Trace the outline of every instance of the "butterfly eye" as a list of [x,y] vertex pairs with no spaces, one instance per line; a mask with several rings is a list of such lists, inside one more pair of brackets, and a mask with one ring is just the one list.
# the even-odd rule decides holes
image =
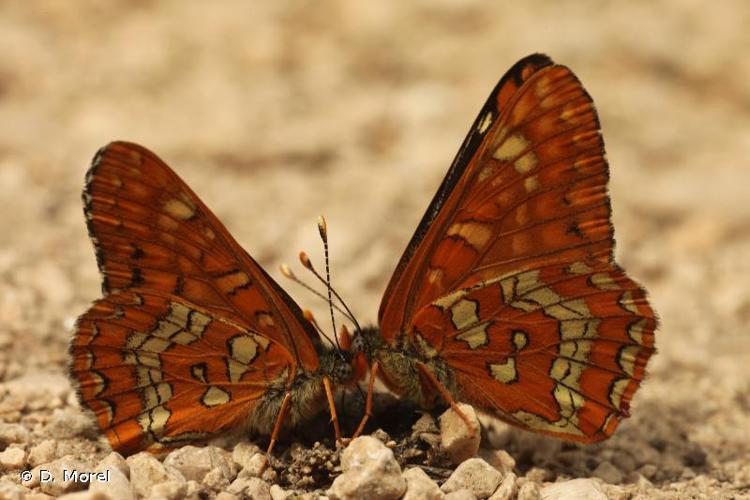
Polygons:
[[364,351],[364,340],[361,333],[356,333],[351,343],[352,352],[357,353]]
[[350,363],[338,363],[335,368],[334,372],[334,376],[337,381],[348,381],[352,377],[353,371]]

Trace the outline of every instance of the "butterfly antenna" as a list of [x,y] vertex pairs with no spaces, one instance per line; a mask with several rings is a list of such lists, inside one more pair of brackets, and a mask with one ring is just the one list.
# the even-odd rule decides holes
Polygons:
[[[319,292],[297,277],[286,264],[282,264],[279,269],[283,276],[301,286],[314,295],[327,302],[326,296]],[[334,303],[332,304],[335,309],[349,320],[356,324],[356,322],[352,316],[346,311]]]
[[[301,264],[310,271],[311,271],[318,280],[327,287],[329,294],[332,294],[346,311],[346,313],[341,313],[354,324],[357,331],[361,331],[361,328],[350,308],[337,292],[331,285],[329,280],[324,279],[314,268],[308,256],[305,252],[300,252],[299,257]],[[323,240],[326,259],[326,264],[327,276],[329,276],[328,269],[328,254],[327,231],[324,220],[321,215],[319,222],[319,231],[322,227],[321,236]],[[332,302],[328,302],[334,307],[341,312],[341,310]],[[320,223],[321,219],[323,224]]]
[[334,343],[328,335],[326,335],[317,322],[311,310],[305,309],[303,313],[304,318],[310,323],[317,332],[320,335],[330,342],[332,344]]
[[[318,219],[318,228],[321,239],[323,241],[324,247],[325,268],[326,276],[325,282],[327,290],[327,296],[332,326],[332,330],[335,336],[336,328],[335,318],[333,306],[332,289],[330,277],[329,252],[327,233],[327,225],[324,217],[321,214]],[[336,335],[336,345],[340,350],[340,346]]]

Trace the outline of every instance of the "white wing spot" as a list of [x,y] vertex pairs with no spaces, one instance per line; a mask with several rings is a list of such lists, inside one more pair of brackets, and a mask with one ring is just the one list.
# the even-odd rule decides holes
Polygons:
[[487,328],[492,324],[491,321],[486,321],[475,326],[456,336],[457,339],[466,342],[471,349],[475,349],[488,343]]
[[490,111],[485,114],[477,129],[480,134],[483,134],[491,125],[493,121],[492,118],[492,112]]
[[194,207],[188,206],[184,201],[174,198],[167,201],[164,205],[164,209],[166,213],[175,218],[181,220],[187,220],[195,216],[196,213]]
[[473,247],[478,250],[481,250],[492,237],[492,229],[488,224],[471,221],[466,222],[458,222],[451,225],[447,231],[447,235],[452,236],[457,236],[463,239]]
[[451,307],[451,319],[456,329],[462,330],[470,327],[478,323],[479,319],[477,315],[478,305],[476,301],[470,300],[460,300]]
[[603,272],[592,275],[590,279],[592,284],[597,288],[601,290],[618,290],[621,288],[612,277],[608,274]]
[[522,174],[527,173],[536,167],[538,160],[536,156],[533,152],[529,151],[513,163],[516,171]]
[[493,156],[496,160],[505,161],[515,158],[529,146],[529,142],[522,136],[518,134],[514,134],[503,141],[496,150]]
[[206,391],[201,398],[201,402],[208,407],[214,407],[219,406],[225,404],[230,401],[230,394],[225,390],[215,386],[210,386]]
[[493,378],[503,383],[509,383],[515,381],[517,378],[517,374],[515,358],[509,357],[505,363],[495,363],[489,365],[490,372]]
[[568,266],[567,270],[569,274],[583,275],[591,273],[593,269],[585,263],[580,261],[576,261]]

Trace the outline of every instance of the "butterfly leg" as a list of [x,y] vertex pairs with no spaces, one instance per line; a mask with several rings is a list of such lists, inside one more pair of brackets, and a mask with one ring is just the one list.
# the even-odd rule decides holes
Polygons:
[[357,438],[362,432],[372,413],[373,394],[374,384],[379,367],[379,362],[375,361],[371,366],[366,403],[365,412],[359,425],[352,437],[352,439]]
[[266,451],[266,460],[259,472],[259,476],[263,476],[262,475],[269,463],[272,450],[277,440],[282,424],[288,413],[291,400],[291,392],[287,391],[284,396],[280,408],[270,439],[268,447]]
[[323,376],[323,383],[325,390],[329,406],[331,416],[331,420],[334,426],[335,438],[338,443],[341,437],[338,419],[335,407],[335,403],[331,386],[330,380],[327,376]]
[[446,402],[450,405],[451,409],[464,421],[471,436],[474,436],[476,431],[473,425],[463,411],[458,406],[456,402],[445,386],[437,379],[432,371],[424,364],[417,361],[416,366],[420,371],[438,391]]

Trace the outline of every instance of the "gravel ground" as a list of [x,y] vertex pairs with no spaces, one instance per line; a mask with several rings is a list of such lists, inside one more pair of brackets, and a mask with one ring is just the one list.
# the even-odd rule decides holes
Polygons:
[[[132,1],[67,3],[51,1],[0,3],[0,321],[0,498],[65,494],[82,486],[20,484],[20,471],[52,463],[117,469],[121,486],[142,495],[215,495],[241,476],[254,486],[252,443],[227,439],[203,453],[218,472],[178,476],[180,454],[160,462],[145,454],[123,461],[99,442],[94,427],[80,412],[65,374],[66,347],[74,320],[99,294],[99,278],[82,216],[80,198],[84,173],[96,149],[115,138],[142,143],[166,159],[215,211],[245,248],[280,281],[279,263],[294,262],[300,248],[320,259],[315,221],[319,213],[327,214],[335,284],[361,320],[374,321],[381,294],[396,262],[489,90],[517,58],[540,51],[573,68],[594,98],[600,113],[612,174],[611,185],[618,259],[649,291],[662,321],[648,379],[633,402],[633,415],[608,442],[583,448],[486,423],[482,447],[504,449],[514,462],[511,496],[562,498],[548,483],[584,479],[609,498],[750,498],[750,205],[746,199],[750,178],[750,6],[742,0],[708,4],[696,1],[606,2],[498,2],[426,0],[408,2],[231,2]],[[280,488],[325,492],[332,479],[311,469],[312,482],[298,484],[284,477],[283,468],[329,461],[339,474],[338,453],[323,443],[282,444],[268,494],[281,499]],[[425,458],[432,447],[415,442],[410,425],[382,439],[402,469]],[[292,284],[284,284],[299,301],[325,318],[325,308]],[[404,473],[410,489],[422,479],[418,472]],[[420,446],[425,457],[412,460],[403,453]],[[133,471],[151,471],[154,475],[135,477]],[[410,424],[420,415],[404,411]]]

